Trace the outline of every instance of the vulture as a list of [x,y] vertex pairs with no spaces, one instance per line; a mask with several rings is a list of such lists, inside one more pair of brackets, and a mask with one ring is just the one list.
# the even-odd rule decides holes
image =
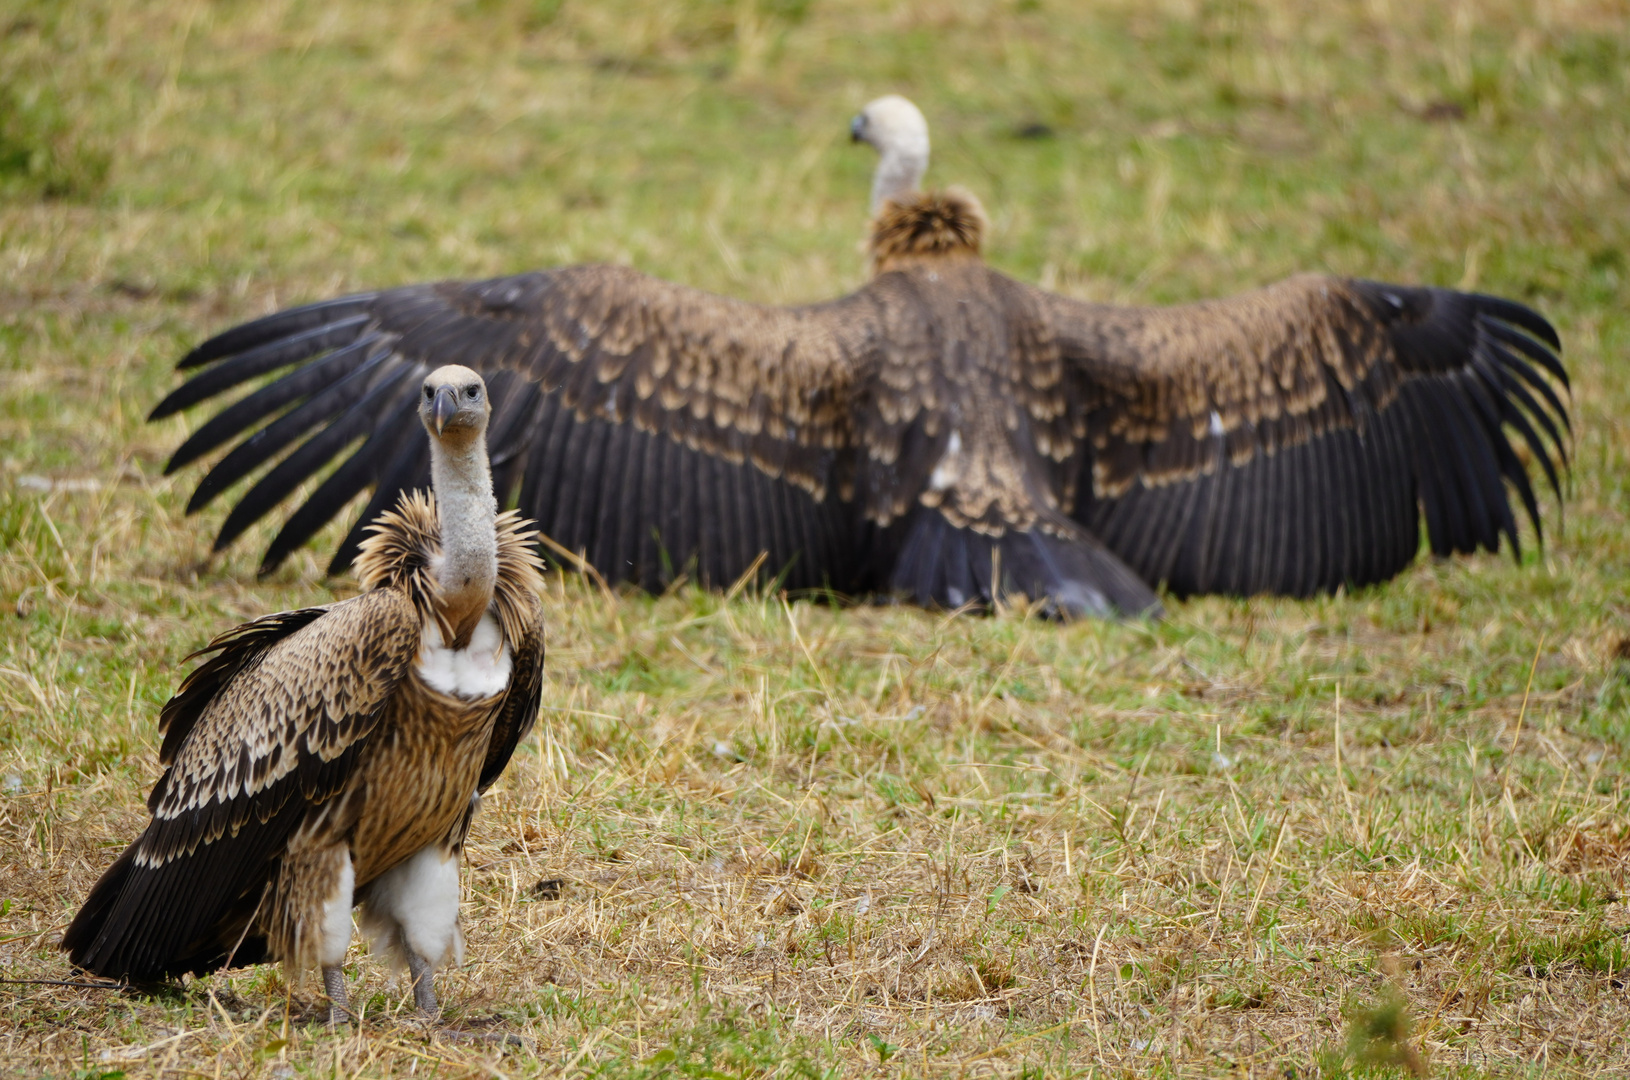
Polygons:
[[[955,609],[1017,594],[1060,614],[1155,613],[1159,586],[1175,594],[1311,594],[1384,581],[1412,562],[1425,535],[1435,555],[1518,546],[1517,499],[1540,536],[1534,462],[1558,496],[1568,450],[1567,378],[1554,328],[1529,306],[1493,296],[1308,274],[1229,298],[1161,308],[1079,302],[1009,278],[982,259],[987,220],[976,197],[964,190],[919,191],[929,156],[928,125],[912,103],[893,95],[870,103],[851,123],[852,137],[876,148],[868,283],[840,299],[792,308],[752,304],[669,283],[617,265],[577,265],[485,280],[410,285],[321,301],[244,323],[196,346],[178,365],[194,373],[152,411],[160,419],[260,379],[195,430],[167,464],[172,473],[244,435],[201,479],[187,507],[192,513],[266,465],[229,511],[214,544],[219,551],[299,489],[302,495],[263,557],[265,573],[368,490],[364,523],[425,476],[426,438],[400,424],[424,370],[454,362],[483,373],[493,394],[492,458],[496,491],[536,521],[548,544],[609,580],[660,591],[682,575],[723,586],[761,568],[788,589],[888,595]],[[330,572],[344,571],[362,548],[355,526],[332,557]]]
[[515,511],[497,513],[487,448],[490,401],[482,376],[467,367],[443,365],[412,389],[429,450],[431,493],[407,492],[371,525],[355,563],[364,592],[337,603],[268,615],[216,637],[160,714],[162,775],[149,796],[150,823],[94,886],[61,943],[75,966],[98,975],[141,983],[244,964],[279,961],[295,982],[319,967],[334,1023],[348,1010],[341,965],[352,935],[354,904],[370,946],[410,972],[416,1007],[429,1019],[438,1013],[431,972],[463,951],[458,921],[460,852],[482,794],[499,776],[539,710],[544,642],[536,539]]

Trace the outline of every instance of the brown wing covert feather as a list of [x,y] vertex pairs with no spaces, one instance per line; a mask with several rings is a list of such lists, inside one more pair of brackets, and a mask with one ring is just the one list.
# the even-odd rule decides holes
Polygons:
[[208,701],[148,799],[159,830],[144,836],[139,861],[155,865],[215,841],[253,815],[267,816],[262,799],[291,798],[297,790],[307,801],[321,801],[330,791],[303,781],[299,771],[332,763],[370,732],[382,705],[402,678],[417,651],[421,625],[410,601],[396,590],[377,590],[331,606],[320,616],[266,650]]

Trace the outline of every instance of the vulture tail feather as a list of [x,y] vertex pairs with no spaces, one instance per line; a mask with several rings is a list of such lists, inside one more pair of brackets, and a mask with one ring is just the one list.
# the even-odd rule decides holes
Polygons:
[[[998,597],[1018,595],[1047,600],[1049,613],[1061,616],[1157,615],[1161,604],[1150,589],[1132,570],[1077,525],[1054,520],[1024,532],[1010,531],[998,538],[954,525],[937,510],[920,507],[912,514],[891,575],[890,589],[925,605],[957,609],[968,603],[991,604],[994,584]],[[994,555],[1000,554],[1000,581],[993,581]]]
[[[153,865],[141,859],[143,853],[166,842],[165,832],[208,825],[201,819],[196,822],[156,819],[98,881],[84,907],[64,935],[63,944],[74,966],[105,977],[143,982],[216,969],[230,958],[235,966],[264,960],[264,941],[239,940],[252,918],[263,887],[275,866],[275,858],[305,815],[284,811],[262,820],[251,814],[229,842],[207,842]],[[330,764],[325,771],[349,767],[350,752]],[[275,801],[275,791],[262,796]]]

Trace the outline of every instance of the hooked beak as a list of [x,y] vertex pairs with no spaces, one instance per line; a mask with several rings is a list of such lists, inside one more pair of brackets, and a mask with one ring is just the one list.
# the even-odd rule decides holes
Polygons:
[[864,114],[858,114],[852,118],[850,125],[851,143],[862,142],[864,138],[863,134],[866,124],[866,119]]
[[432,417],[437,435],[441,435],[446,424],[457,412],[458,406],[456,391],[451,386],[442,386],[436,389],[432,409]]

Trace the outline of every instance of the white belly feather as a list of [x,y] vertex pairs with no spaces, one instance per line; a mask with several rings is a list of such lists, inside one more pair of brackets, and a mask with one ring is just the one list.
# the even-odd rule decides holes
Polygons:
[[503,692],[508,684],[512,668],[512,652],[503,640],[497,621],[488,612],[478,623],[466,648],[456,650],[445,647],[440,630],[434,622],[427,623],[422,632],[421,645],[416,662],[416,670],[425,683],[439,692],[466,699],[483,699]]

